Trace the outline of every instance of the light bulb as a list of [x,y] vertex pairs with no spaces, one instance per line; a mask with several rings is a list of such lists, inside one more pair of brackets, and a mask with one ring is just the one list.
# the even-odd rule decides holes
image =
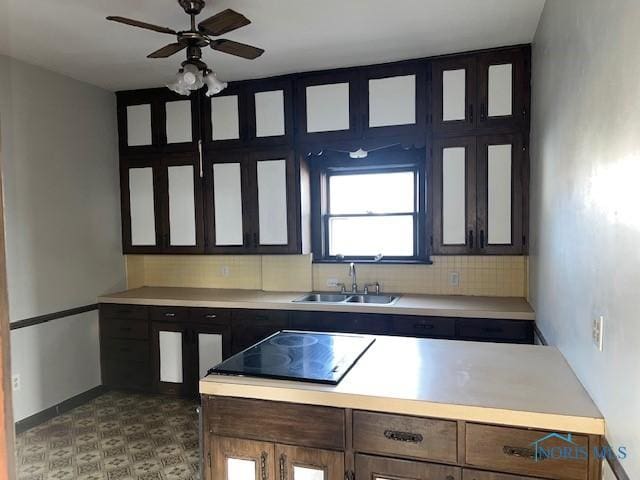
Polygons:
[[179,71],[176,75],[174,81],[166,85],[169,89],[181,95],[189,96],[191,92],[187,89],[183,81],[183,72]]
[[219,80],[214,72],[210,72],[205,76],[204,81],[208,88],[206,95],[210,97],[218,93],[219,93],[227,87],[227,82],[223,82]]
[[187,88],[191,89],[193,88],[189,88],[196,83],[197,79],[198,73],[200,73],[198,69],[195,65],[191,64],[186,64],[183,69],[184,71],[182,75],[183,82]]

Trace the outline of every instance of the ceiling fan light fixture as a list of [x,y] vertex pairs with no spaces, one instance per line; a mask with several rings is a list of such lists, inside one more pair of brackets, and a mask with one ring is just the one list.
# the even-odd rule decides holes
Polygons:
[[209,71],[204,78],[204,81],[207,86],[207,90],[206,95],[210,97],[221,92],[226,88],[228,84],[218,79],[216,73],[212,71]]

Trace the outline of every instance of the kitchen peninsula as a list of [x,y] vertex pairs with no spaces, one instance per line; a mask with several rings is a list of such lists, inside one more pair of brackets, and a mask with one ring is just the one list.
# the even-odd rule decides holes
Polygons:
[[[237,478],[288,479],[318,478],[323,480],[401,478],[425,480],[516,480],[536,477],[560,480],[589,480],[599,478],[600,462],[593,454],[604,433],[604,419],[559,351],[552,347],[377,336],[375,341],[337,386],[291,381],[213,374],[202,379],[199,384],[203,408],[204,480],[233,480]],[[588,458],[546,457],[538,455],[539,446],[552,451],[556,448],[586,448],[590,453]],[[246,476],[236,476],[243,467]]]

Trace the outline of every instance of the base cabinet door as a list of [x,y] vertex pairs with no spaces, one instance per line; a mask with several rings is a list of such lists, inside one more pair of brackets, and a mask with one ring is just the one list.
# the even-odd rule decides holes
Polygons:
[[277,444],[276,451],[278,478],[289,480],[343,480],[345,477],[344,454],[340,452],[311,448],[283,445]]
[[269,480],[275,478],[275,463],[274,459],[275,447],[272,443],[225,437],[213,437],[211,441],[212,455],[212,480]]
[[154,372],[154,390],[159,393],[178,395],[182,395],[186,393],[187,384],[185,380],[188,376],[187,362],[185,362],[183,352],[186,352],[186,325],[175,323],[152,322],[152,364]]
[[462,476],[461,472],[461,468],[457,467],[383,457],[377,457],[357,454],[356,457],[356,480],[461,480]]

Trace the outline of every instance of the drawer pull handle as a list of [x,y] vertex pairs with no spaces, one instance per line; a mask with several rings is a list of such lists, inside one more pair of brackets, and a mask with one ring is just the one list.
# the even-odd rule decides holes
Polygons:
[[384,430],[384,436],[390,440],[411,443],[420,443],[423,441],[423,437],[421,434],[406,432],[390,430]]
[[[521,458],[526,458],[535,459],[537,453],[533,449],[525,447],[517,447],[505,445],[503,448],[503,453],[506,455]],[[543,459],[543,457],[540,457],[539,460]]]
[[171,318],[176,316],[176,314],[174,313],[165,313],[164,316],[167,317]]
[[217,315],[215,314],[208,314],[204,316],[206,317],[205,318],[209,319],[213,319],[217,318]]

